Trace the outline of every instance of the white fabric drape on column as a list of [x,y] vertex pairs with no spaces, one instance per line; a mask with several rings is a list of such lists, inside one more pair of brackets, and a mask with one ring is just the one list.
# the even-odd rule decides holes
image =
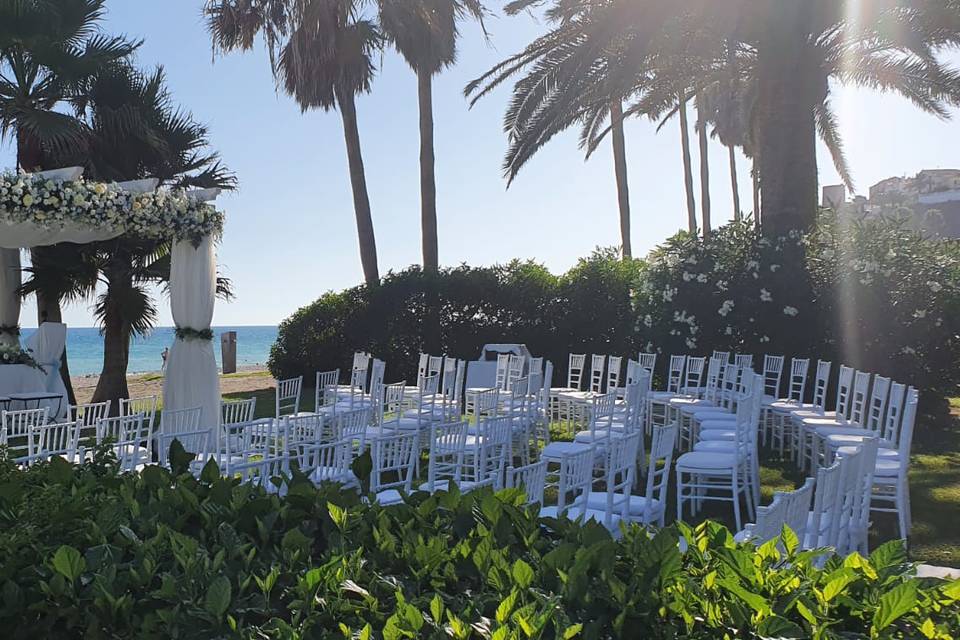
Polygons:
[[105,228],[93,228],[72,224],[65,224],[48,229],[40,227],[33,223],[21,223],[13,224],[5,222],[0,222],[0,247],[9,248],[29,248],[39,246],[46,246],[62,242],[67,242],[83,244],[111,239],[122,234],[124,229]]
[[63,400],[59,403],[60,413],[55,418],[59,420],[67,418],[67,391],[60,370],[61,360],[66,344],[67,326],[62,323],[44,322],[36,332],[24,341],[24,348],[32,351],[32,355],[38,364],[42,366],[45,373],[44,390],[61,396]]
[[[201,407],[203,426],[220,426],[220,395],[218,371],[212,341],[188,338],[182,339],[176,338],[169,353],[164,384],[164,411]],[[170,300],[174,323],[179,328],[201,331],[210,329],[214,310],[216,286],[216,271],[213,238],[205,237],[196,248],[190,240],[179,240],[174,244],[171,257]]]
[[[19,323],[21,301],[17,291],[21,283],[21,266],[19,248],[2,248],[0,252],[0,327],[16,327]],[[13,346],[19,345],[19,337],[14,333],[8,333],[0,330],[0,344],[7,344]]]

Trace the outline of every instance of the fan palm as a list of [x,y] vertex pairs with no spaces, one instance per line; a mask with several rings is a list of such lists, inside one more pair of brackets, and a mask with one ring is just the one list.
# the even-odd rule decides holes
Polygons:
[[[105,35],[98,30],[104,11],[105,0],[0,0],[0,136],[15,138],[17,162],[20,169],[30,172],[50,167],[45,159],[49,153],[83,145],[86,139],[85,127],[81,121],[58,108],[76,106],[90,78],[105,66],[131,54],[140,44],[123,38]],[[38,322],[61,322],[61,290],[54,288],[36,290]],[[33,262],[59,263],[57,248],[37,248],[32,251]],[[74,399],[66,353],[60,369],[70,400]]]
[[360,3],[349,0],[209,0],[204,8],[215,48],[223,52],[252,49],[259,34],[268,51],[274,76],[279,86],[296,101],[303,111],[317,107],[324,110],[339,109],[343,123],[362,265],[366,284],[373,286],[379,283],[376,244],[361,149],[355,100],[358,94],[369,93],[375,72],[374,55],[382,47],[383,37],[375,22],[362,17]]
[[435,168],[434,125],[432,102],[432,78],[456,61],[460,22],[469,16],[482,24],[487,11],[479,0],[422,0],[416,3],[405,0],[376,0],[379,7],[379,25],[388,41],[392,44],[416,74],[418,87],[420,152],[421,225],[423,262],[424,271],[435,273],[439,267]]
[[[208,150],[208,130],[174,106],[168,92],[162,67],[144,75],[127,64],[116,64],[101,71],[90,83],[79,105],[88,134],[84,150],[70,149],[54,156],[62,164],[83,163],[88,176],[102,181],[124,181],[150,177],[179,186],[234,188],[236,179],[220,164],[217,153]],[[77,254],[72,261],[76,274],[62,274],[62,264],[34,263],[31,278],[24,286],[28,292],[52,280],[66,277],[72,297],[94,295],[98,284],[102,289],[94,306],[94,313],[101,325],[104,338],[104,362],[93,401],[117,400],[128,397],[126,377],[131,337],[147,333],[154,325],[158,314],[149,287],[169,281],[171,242],[122,236],[111,240],[79,246],[64,244]],[[221,291],[226,284],[220,280]]]
[[[585,99],[581,86],[597,87],[608,94],[633,96],[624,113],[659,118],[677,107],[677,95],[689,95],[730,80],[729,50],[733,47],[742,84],[757,83],[753,119],[766,231],[776,234],[811,223],[816,207],[816,138],[818,133],[830,149],[837,169],[850,182],[836,120],[830,105],[831,81],[900,93],[926,112],[947,118],[950,106],[960,104],[960,74],[938,61],[939,50],[960,42],[960,3],[956,0],[862,0],[858,3],[818,2],[777,3],[766,0],[733,0],[721,3],[698,0],[680,3],[665,0],[611,1],[597,6],[592,28],[586,35],[552,32],[482,77],[483,91],[530,66],[530,72],[516,83],[512,104],[524,104],[523,125],[513,130],[508,160],[514,171],[560,129],[589,118],[603,97],[595,91]],[[605,47],[622,47],[625,41],[631,54],[618,56],[625,64],[613,67],[602,53]],[[588,148],[594,148],[609,130],[599,126],[589,131]],[[548,53],[560,47],[564,52],[562,58]],[[575,0],[557,0],[559,6]]]

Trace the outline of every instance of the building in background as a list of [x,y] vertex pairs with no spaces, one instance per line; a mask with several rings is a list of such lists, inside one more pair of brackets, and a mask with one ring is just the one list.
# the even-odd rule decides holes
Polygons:
[[824,185],[822,195],[822,206],[858,216],[897,215],[909,218],[911,226],[935,234],[960,239],[960,169],[933,169],[920,171],[915,177],[890,177],[875,184],[869,188],[869,199],[858,195],[851,201],[847,200],[845,187],[841,185]]

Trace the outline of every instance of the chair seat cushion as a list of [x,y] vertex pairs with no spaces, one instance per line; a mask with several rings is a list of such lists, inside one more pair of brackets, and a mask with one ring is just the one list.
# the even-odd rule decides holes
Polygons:
[[316,467],[309,475],[310,480],[315,484],[323,482],[338,482],[342,484],[352,484],[356,483],[356,478],[351,472],[335,467]]
[[731,453],[708,452],[702,451],[696,451],[683,454],[678,459],[676,465],[678,470],[690,471],[707,470],[714,470],[721,471],[731,469],[736,463],[736,456]]
[[700,406],[712,406],[712,403],[704,399],[689,397],[674,397],[669,400],[669,404],[673,407]]
[[665,403],[676,397],[678,395],[676,392],[662,391],[655,391],[648,393],[647,397],[649,401],[661,403]]
[[704,410],[695,412],[692,415],[693,419],[698,423],[702,423],[706,421],[723,420],[735,420],[736,416],[731,412],[716,408],[705,408]]
[[876,436],[877,434],[851,424],[847,422],[847,426],[842,425],[830,426],[822,426],[815,429],[817,435],[821,438],[827,438],[831,436],[863,436],[868,437],[872,435]]
[[774,412],[780,414],[788,414],[796,411],[809,410],[813,409],[814,405],[807,403],[799,403],[789,400],[782,399],[772,402],[768,407]]
[[[449,491],[451,481],[448,479],[436,481],[432,489],[429,482],[424,482],[419,486],[419,490],[428,492]],[[479,486],[479,483],[467,480],[463,480],[455,484],[463,494],[464,493],[469,492]]]
[[[574,443],[586,443],[601,442],[610,438],[612,434],[611,431],[604,429],[597,429],[594,433],[589,430],[584,430],[576,433],[574,437]],[[622,432],[619,433],[622,437]]]
[[711,416],[710,419],[702,421],[700,424],[700,430],[705,431],[717,429],[724,430],[732,430],[736,425],[736,416],[732,414]]
[[[832,449],[848,446],[855,447],[862,444],[868,439],[877,436],[871,432],[867,433],[831,433],[826,436],[827,445]],[[880,438],[879,445],[881,448],[892,449],[891,443]]]
[[694,448],[694,452],[734,453],[736,445],[732,437],[728,440],[721,440],[721,439],[706,441],[702,441],[695,444]]
[[731,442],[736,440],[736,430],[732,429],[728,430],[716,429],[710,429],[712,430],[702,431],[699,435],[700,442],[709,442],[718,441]]
[[[644,496],[632,495],[628,497],[627,512],[630,516],[638,517],[642,517],[646,514],[652,519],[658,518],[662,507],[660,501],[654,498],[649,500]],[[607,492],[591,492],[586,496],[588,509],[593,509],[602,512],[606,509]],[[615,500],[614,511],[619,513],[622,496],[617,495],[614,499]]]
[[572,442],[552,442],[543,449],[541,456],[543,458],[556,461],[561,459],[563,456],[582,452],[592,445],[584,443]]
[[374,499],[376,503],[382,506],[385,506],[402,503],[403,501],[402,495],[397,489],[386,489],[388,490],[381,491],[376,494]]
[[[899,461],[900,457],[899,451],[892,448],[882,447],[878,449],[877,455],[877,459],[889,459]],[[858,450],[859,446],[855,445],[845,445],[837,448],[836,453],[841,456],[853,454]]]

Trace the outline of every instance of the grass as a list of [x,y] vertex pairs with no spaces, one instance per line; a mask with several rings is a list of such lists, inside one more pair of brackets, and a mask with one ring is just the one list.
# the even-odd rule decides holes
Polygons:
[[[950,400],[951,416],[946,428],[930,429],[925,440],[922,423],[918,425],[910,476],[913,525],[909,542],[910,558],[919,562],[960,568],[960,397]],[[792,489],[801,485],[804,477],[789,460],[778,460],[773,452],[765,451],[761,453],[762,504],[769,503],[775,491]],[[898,534],[896,520],[892,514],[874,514],[870,546],[895,538]],[[257,397],[256,417],[274,416],[274,391],[270,387],[258,391],[229,394],[230,399]],[[703,516],[722,521],[732,528],[734,523],[730,506],[713,503],[704,507]],[[313,393],[305,392],[300,410],[312,411],[314,402]],[[558,425],[551,425],[552,438],[568,439]],[[668,522],[674,515],[673,488],[671,484],[668,509]]]

